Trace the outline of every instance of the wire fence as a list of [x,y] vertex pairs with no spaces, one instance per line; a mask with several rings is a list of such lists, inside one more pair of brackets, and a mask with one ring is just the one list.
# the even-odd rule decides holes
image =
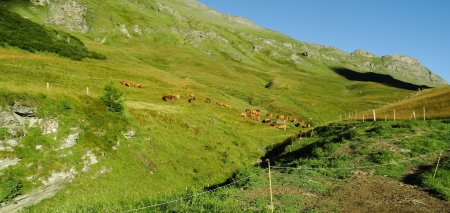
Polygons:
[[294,167],[272,166],[269,168],[262,169],[252,174],[240,179],[234,181],[216,188],[207,190],[201,192],[186,196],[176,199],[154,204],[122,211],[120,211],[124,213],[129,212],[133,212],[157,207],[183,201],[194,197],[201,196],[217,191],[221,189],[228,188],[242,181],[249,180],[251,178],[266,172],[268,170],[273,169],[283,171],[287,169],[302,170],[321,170],[325,169],[330,170],[347,170],[366,169],[373,168],[390,166],[392,165],[408,163],[416,160],[425,158],[430,157],[437,153],[429,153],[423,155],[399,161],[381,164],[373,165],[362,166],[348,167],[324,167],[320,168],[314,167]]
[[177,202],[189,199],[194,197],[203,195],[214,192],[221,189],[229,187],[238,183],[249,179],[262,173],[268,169],[263,169],[253,174],[232,182],[216,188],[207,190],[191,195],[176,199],[157,204],[151,205],[146,206],[122,211],[122,213],[138,211],[150,208],[152,208]]

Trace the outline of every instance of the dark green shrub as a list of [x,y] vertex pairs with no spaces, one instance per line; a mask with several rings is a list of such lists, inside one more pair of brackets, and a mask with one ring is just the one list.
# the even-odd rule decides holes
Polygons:
[[8,175],[6,176],[1,178],[0,181],[0,203],[3,203],[11,200],[21,194],[22,183],[19,181],[14,179]]
[[104,88],[104,93],[101,99],[108,108],[109,111],[116,112],[122,112],[124,109],[124,105],[122,97],[123,93],[115,86],[114,87],[113,83],[108,83]]

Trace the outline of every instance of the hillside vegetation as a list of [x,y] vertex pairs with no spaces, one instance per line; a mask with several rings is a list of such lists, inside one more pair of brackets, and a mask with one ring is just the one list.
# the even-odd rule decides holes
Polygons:
[[[377,116],[378,119],[382,119],[386,118],[393,121],[393,114],[395,109],[396,119],[403,120],[409,120],[414,119],[414,112],[415,114],[415,119],[421,120],[424,119],[424,112],[425,114],[425,119],[446,118],[449,116],[450,108],[450,87],[442,87],[433,89],[420,91],[415,93],[406,99],[400,101],[396,103],[387,105],[380,108],[376,110],[378,115]],[[367,115],[369,119],[374,116],[370,116],[370,112],[366,112],[366,117]],[[361,113],[357,118],[361,120],[362,118]]]
[[[449,208],[450,203],[431,197],[430,195],[449,201],[448,179],[450,175],[448,168],[449,132],[449,120],[428,121],[375,122],[369,123],[336,123],[317,128],[313,137],[295,139],[283,152],[271,156],[272,164],[271,168],[275,210],[285,212],[309,211],[313,212],[334,211],[361,211],[367,208],[386,211],[444,211]],[[255,211],[260,212],[270,212],[270,203],[269,180],[267,167],[247,167],[235,173],[225,185],[203,191],[189,190],[181,194],[165,194],[153,199],[146,199],[135,201],[124,200],[118,203],[101,203],[77,208],[77,212],[138,210],[148,212],[182,212],[186,211],[201,212],[205,211],[212,212],[222,211],[229,212]],[[435,164],[441,150],[445,153],[435,179],[431,180],[434,172]],[[369,196],[351,197],[359,192]],[[422,202],[408,203],[410,199],[418,199]],[[48,209],[32,208],[29,211],[40,211]],[[379,205],[380,202],[391,202],[392,204]],[[374,194],[371,200],[363,200]],[[351,185],[357,181],[361,185]],[[415,183],[415,187],[405,185]],[[391,196],[397,196],[394,200]]]
[[[361,72],[375,71],[366,67],[365,63],[371,61],[385,74],[389,72],[382,59],[345,53],[335,48],[300,42],[276,32],[261,28],[242,18],[220,14],[194,1],[188,0],[153,1],[126,1],[54,0],[50,4],[38,5],[25,1],[11,0],[0,2],[0,8],[27,18],[19,21],[37,28],[36,32],[48,33],[48,39],[56,39],[56,44],[42,39],[44,45],[57,44],[59,34],[65,50],[88,51],[73,55],[86,57],[94,51],[105,56],[105,61],[87,57],[80,61],[58,56],[46,49],[31,52],[11,43],[0,48],[0,168],[0,198],[5,205],[0,208],[17,209],[31,205],[30,212],[73,211],[116,211],[170,199],[181,194],[197,192],[225,181],[240,169],[251,167],[266,155],[267,148],[301,131],[309,131],[305,126],[296,127],[293,122],[288,122],[286,131],[238,115],[248,108],[260,110],[263,120],[267,112],[294,117],[316,126],[334,120],[346,112],[377,108],[412,95],[415,91],[375,81],[349,80],[335,71],[337,66]],[[124,99],[108,99],[123,104],[123,109],[111,111],[113,105],[103,103],[105,85],[110,85]],[[426,78],[418,77],[413,82],[399,76],[400,80],[415,85],[437,86],[445,84],[432,73]],[[28,45],[40,44],[40,40],[32,32],[29,38],[24,35],[22,43]],[[168,207],[167,211],[185,211],[191,205]],[[391,58],[398,70],[407,65],[395,57]],[[162,96],[179,96],[179,100],[164,102]],[[188,103],[188,93],[194,93],[196,98],[192,103]],[[226,205],[208,203],[218,210],[222,210]],[[397,170],[388,175],[398,177],[403,170]],[[120,81],[143,86],[123,86]],[[32,194],[24,204],[19,198]],[[359,131],[364,131],[368,124],[361,124]],[[318,156],[327,155],[326,151],[317,151]],[[226,104],[229,108],[218,106],[217,102]],[[350,158],[342,162],[354,165]],[[211,202],[224,200],[220,198],[212,198]],[[368,164],[377,163],[362,159]],[[268,205],[261,201],[257,206]],[[206,98],[212,99],[211,103],[205,102]],[[254,208],[244,204],[242,208]],[[395,159],[406,157],[394,155]],[[435,128],[441,128],[438,121]]]
[[61,56],[70,58],[74,60],[80,60],[84,58],[106,59],[104,56],[93,51],[89,51],[79,39],[67,33],[55,31],[56,30],[49,30],[42,26],[26,19],[14,13],[12,13],[6,10],[0,10],[0,45],[3,46],[8,45],[17,47],[31,52],[42,51],[55,53]]

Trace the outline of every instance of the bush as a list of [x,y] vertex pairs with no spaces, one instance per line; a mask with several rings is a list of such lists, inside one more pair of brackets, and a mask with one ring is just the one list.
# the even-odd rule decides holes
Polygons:
[[105,104],[107,106],[109,111],[116,112],[121,112],[124,110],[124,106],[122,97],[123,93],[116,87],[114,86],[112,82],[111,82],[104,87],[104,94],[101,99]]
[[13,179],[9,174],[8,177],[4,177],[0,179],[0,203],[3,203],[11,200],[21,194],[22,184],[20,181]]

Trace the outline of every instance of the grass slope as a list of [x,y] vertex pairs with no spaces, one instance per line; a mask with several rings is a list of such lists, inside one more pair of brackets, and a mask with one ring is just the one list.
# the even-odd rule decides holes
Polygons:
[[[416,114],[416,119],[423,119],[424,115],[424,107],[425,109],[425,114],[426,118],[430,119],[437,118],[445,118],[449,117],[450,113],[450,87],[441,87],[427,90],[423,90],[412,95],[406,99],[400,101],[396,103],[387,105],[380,108],[376,110],[379,116],[378,119],[383,119],[386,115],[390,121],[393,119],[393,110],[396,110],[396,119],[407,120],[413,118],[413,112],[417,113]],[[358,119],[362,119],[360,115]]]
[[[439,197],[448,200],[448,178],[450,174],[448,168],[448,162],[446,156],[442,161],[435,180],[431,181],[430,177],[432,170],[416,170],[425,166],[431,168],[438,156],[439,150],[448,150],[450,146],[447,140],[450,136],[448,131],[449,125],[448,120],[436,120],[432,121],[415,121],[360,123],[336,123],[318,128],[314,137],[299,139],[286,148],[284,152],[277,156],[275,165],[272,165],[272,183],[274,187],[274,202],[276,211],[289,212],[304,211],[308,212],[335,211],[346,209],[359,208],[348,203],[338,202],[348,195],[339,194],[342,188],[359,178],[367,180],[379,180],[375,184],[388,184],[392,189],[412,193],[424,193],[417,191],[411,192],[402,188],[397,181],[408,182],[413,177],[420,181],[415,183],[430,191]],[[271,212],[267,204],[270,204],[267,169],[256,167],[247,167],[238,171],[231,177],[229,186],[205,193],[189,189],[185,193],[161,195],[152,199],[146,198],[138,201],[125,199],[120,202],[112,203],[104,202],[86,206],[82,205],[76,208],[77,212],[118,211],[124,211],[132,209],[140,209],[145,212],[183,212],[187,211],[198,212],[240,212],[244,211]],[[437,204],[433,208],[438,211],[446,208],[449,204],[444,201],[435,200],[429,196],[421,194],[421,198]],[[398,207],[384,202],[378,209],[393,210]],[[426,209],[431,207],[424,205],[414,204],[415,208]],[[49,209],[32,208],[28,211],[35,212]],[[398,204],[403,206],[401,198]],[[378,185],[372,187],[383,187]],[[405,206],[401,208],[410,208]]]
[[[166,194],[177,194],[188,188],[195,190],[223,182],[237,170],[253,164],[265,154],[265,148],[300,130],[293,127],[284,132],[251,120],[240,118],[239,113],[250,107],[277,114],[294,115],[304,119],[311,119],[315,125],[339,118],[339,114],[349,111],[380,107],[410,94],[410,91],[375,83],[349,81],[335,73],[323,59],[301,58],[298,64],[289,59],[293,51],[300,53],[303,48],[309,48],[310,44],[296,43],[296,49],[287,51],[283,44],[295,41],[275,32],[240,24],[226,16],[211,15],[211,11],[203,9],[189,17],[187,11],[184,1],[167,1],[167,5],[179,12],[186,20],[180,22],[174,12],[168,9],[155,12],[158,5],[155,1],[139,1],[139,5],[128,1],[105,0],[101,4],[95,1],[80,1],[86,4],[90,12],[87,16],[92,30],[86,34],[73,32],[89,49],[104,54],[107,60],[87,59],[76,61],[46,53],[32,53],[12,47],[0,47],[0,91],[4,91],[3,106],[10,106],[14,99],[35,99],[41,110],[48,112],[45,116],[57,118],[72,125],[81,124],[85,132],[80,138],[81,143],[71,148],[76,155],[68,160],[68,164],[46,163],[60,153],[48,149],[49,154],[39,163],[45,172],[39,173],[37,178],[46,178],[53,171],[67,170],[72,166],[81,167],[80,156],[88,150],[94,150],[100,161],[85,174],[81,174],[54,197],[43,202],[31,210],[41,212],[58,210],[71,211],[79,207],[88,207],[92,205],[118,205],[125,200],[135,201]],[[110,82],[119,85],[120,79],[143,83],[143,88],[121,88],[125,98],[125,113],[121,116],[107,113],[105,108],[99,101],[104,86]],[[6,8],[24,15],[39,23],[43,23],[47,14],[44,9],[36,9],[21,1],[9,1]],[[28,161],[24,160],[4,172],[12,175],[23,184],[21,193],[25,193],[42,184],[38,182],[26,180],[30,173],[24,171]],[[227,40],[215,39],[202,40],[196,47],[196,37],[184,36],[194,31],[216,32]],[[260,52],[252,52],[252,45],[264,38],[270,44]],[[161,99],[162,95],[181,94],[181,101],[165,103]],[[61,105],[61,100],[65,100],[77,109],[69,112],[53,108]],[[123,36],[116,26],[120,23],[128,27],[132,39]],[[137,137],[127,140],[120,134],[131,129],[137,131]],[[196,93],[198,100],[191,104],[187,103],[186,94],[190,92]],[[231,105],[232,109],[216,107],[215,102],[224,102]],[[131,30],[133,25],[139,25],[144,33],[140,34]],[[111,148],[112,142],[121,144],[117,151]],[[207,97],[214,102],[208,105],[202,101]],[[274,82],[271,88],[264,88],[270,82]],[[336,51],[329,48],[320,53]],[[42,155],[29,151],[30,156]],[[16,156],[21,153],[1,153]],[[85,95],[87,86],[91,95]],[[98,134],[105,138],[93,138]],[[45,89],[48,81],[51,88]],[[49,139],[50,146],[54,141]],[[110,172],[101,173],[105,169]]]

